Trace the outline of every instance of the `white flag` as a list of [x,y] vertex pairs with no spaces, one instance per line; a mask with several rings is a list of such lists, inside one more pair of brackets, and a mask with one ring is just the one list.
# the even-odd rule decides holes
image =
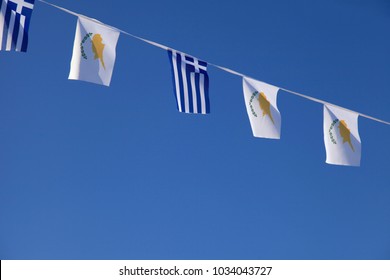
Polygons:
[[245,103],[253,134],[256,137],[276,139],[280,139],[281,121],[281,116],[277,106],[277,95],[279,88],[272,86],[268,84],[245,77],[243,79],[243,88]]
[[326,163],[340,165],[360,166],[361,154],[361,142],[358,130],[358,113],[353,112],[329,105],[324,105],[324,139],[326,151]]
[[119,32],[96,22],[82,18],[78,18],[71,64],[69,79],[80,80],[109,86],[111,79],[116,57],[116,47],[119,36]]

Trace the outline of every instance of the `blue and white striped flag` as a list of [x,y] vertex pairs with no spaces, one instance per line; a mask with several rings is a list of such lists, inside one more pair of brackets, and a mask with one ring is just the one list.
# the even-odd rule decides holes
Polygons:
[[175,87],[175,95],[177,102],[178,109],[180,112],[205,114],[210,113],[209,92],[208,94],[209,80],[207,70],[207,62],[202,61],[184,54],[171,50],[167,50],[172,67],[174,87]]
[[28,43],[28,31],[33,8],[35,0],[1,0],[0,5],[0,50],[13,51],[17,51],[26,52]]

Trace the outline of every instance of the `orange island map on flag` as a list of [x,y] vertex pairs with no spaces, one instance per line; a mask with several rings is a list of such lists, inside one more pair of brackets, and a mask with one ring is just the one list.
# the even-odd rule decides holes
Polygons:
[[112,75],[115,62],[116,52],[116,47],[119,36],[119,32],[94,21],[83,18],[78,18],[70,72],[69,79],[80,80],[108,86],[110,85]]
[[105,44],[102,43],[103,40],[100,34],[94,34],[92,40],[92,50],[94,54],[94,59],[99,59],[104,69],[106,69],[105,66],[103,57],[103,53],[105,45]]

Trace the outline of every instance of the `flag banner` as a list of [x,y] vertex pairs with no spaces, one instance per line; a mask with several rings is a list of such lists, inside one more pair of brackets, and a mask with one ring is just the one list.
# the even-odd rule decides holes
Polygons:
[[0,44],[0,50],[26,52],[28,44],[28,30],[30,25],[30,21],[34,4],[34,0],[1,0],[0,5]]
[[253,134],[256,137],[275,139],[280,139],[281,129],[281,116],[277,106],[277,96],[279,88],[273,86],[259,81],[244,77],[243,80],[243,88],[245,103]]
[[174,88],[175,88],[175,95],[177,103],[177,107],[180,112],[199,114],[206,114],[210,113],[209,92],[208,94],[209,80],[207,72],[207,63],[198,59],[172,50],[168,50],[168,53],[172,68]]
[[116,47],[119,36],[119,32],[96,22],[82,18],[78,18],[71,64],[69,79],[86,81],[89,82],[109,86],[111,79],[115,62],[116,54]]
[[326,151],[326,163],[339,165],[360,166],[361,154],[361,142],[358,130],[358,113],[353,112],[329,105],[324,105],[324,139]]

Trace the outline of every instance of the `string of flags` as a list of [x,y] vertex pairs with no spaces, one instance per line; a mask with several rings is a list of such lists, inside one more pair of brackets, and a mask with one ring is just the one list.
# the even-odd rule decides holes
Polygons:
[[[280,139],[281,131],[281,114],[277,106],[277,98],[279,89],[313,101],[323,104],[324,116],[323,128],[326,153],[326,163],[338,165],[360,166],[361,154],[361,142],[358,130],[358,117],[362,116],[389,125],[390,123],[367,115],[352,111],[343,107],[286,89],[274,86],[249,77],[228,68],[206,62],[182,52],[152,41],[131,34],[93,19],[42,0],[38,1],[78,17],[69,77],[69,79],[78,80],[109,86],[114,68],[116,56],[116,46],[121,33],[163,49],[167,51],[173,75],[173,84],[178,112],[198,114],[210,114],[209,85],[209,78],[206,66],[211,65],[222,70],[242,77],[244,98],[248,116],[254,137],[274,139]],[[35,0],[0,0],[0,50],[26,52],[28,44],[28,32]]]

